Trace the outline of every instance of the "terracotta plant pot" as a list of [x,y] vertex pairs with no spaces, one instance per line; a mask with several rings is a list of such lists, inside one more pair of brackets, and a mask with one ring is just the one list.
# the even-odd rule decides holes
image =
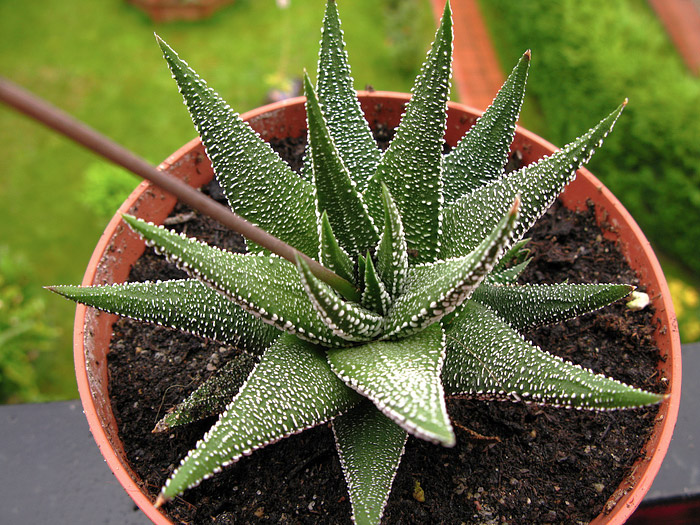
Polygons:
[[[676,321],[667,285],[658,262],[648,242],[634,220],[613,195],[587,170],[581,168],[575,181],[568,186],[562,197],[566,207],[584,209],[588,199],[594,200],[599,223],[603,220],[612,226],[605,234],[618,241],[631,266],[637,273],[652,301],[659,322],[655,337],[662,356],[660,372],[669,382],[669,397],[661,405],[656,419],[654,432],[633,472],[616,491],[606,507],[610,512],[601,514],[593,523],[622,523],[629,517],[648,491],[666,453],[676,420],[680,401],[681,350]],[[141,509],[156,523],[170,523],[153,505],[151,499],[140,487],[140,481],[127,462],[109,399],[107,357],[112,329],[116,317],[78,304],[76,314],[74,344],[76,373],[82,403],[92,432],[104,457],[118,480]],[[144,252],[144,243],[121,221],[120,213],[128,213],[161,224],[175,206],[175,199],[145,181],[131,194],[108,225],[93,254],[82,284],[89,285],[122,282],[126,280],[131,266]],[[303,136],[306,129],[306,117],[303,97],[266,106],[241,115],[265,139]],[[196,139],[181,148],[158,167],[198,188],[212,179],[213,173],[200,141]],[[380,122],[393,127],[399,123],[408,95],[375,92],[361,94],[361,102],[370,125]],[[451,103],[449,107],[446,140],[453,146],[481,113],[463,105]],[[529,163],[555,150],[554,146],[524,129],[518,128],[513,148],[522,151],[524,163]]]
[[191,21],[204,19],[209,17],[217,10],[225,5],[233,3],[236,0],[128,0],[129,2],[147,13],[152,20],[159,23],[180,20]]

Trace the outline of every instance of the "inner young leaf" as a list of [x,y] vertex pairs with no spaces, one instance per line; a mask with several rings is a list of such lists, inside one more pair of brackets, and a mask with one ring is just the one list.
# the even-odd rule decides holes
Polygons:
[[380,183],[385,183],[401,212],[408,248],[417,254],[412,263],[430,262],[437,258],[442,215],[442,153],[446,122],[446,107],[450,86],[452,47],[452,24],[450,7],[447,1],[440,26],[437,31],[435,41],[413,86],[411,99],[394,138],[382,158],[365,194],[368,207],[373,218],[378,221],[383,217]]
[[363,115],[354,87],[344,43],[336,2],[330,0],[326,5],[318,63],[317,86],[318,97],[326,119],[331,136],[341,158],[357,188],[358,193],[364,192],[370,177],[374,172],[381,155],[368,124]]
[[364,203],[353,182],[347,169],[344,164],[332,139],[315,92],[307,75],[305,75],[304,83],[307,100],[306,106],[307,110],[309,147],[313,178],[316,188],[317,203],[319,213],[327,213],[330,224],[341,246],[351,255],[362,253],[375,245],[379,237],[378,233]]
[[386,185],[382,182],[382,200],[384,211],[384,227],[377,250],[377,269],[382,281],[385,285],[387,291],[392,298],[398,297],[403,290],[408,272],[408,259],[407,246],[401,218],[398,208],[392,198]]

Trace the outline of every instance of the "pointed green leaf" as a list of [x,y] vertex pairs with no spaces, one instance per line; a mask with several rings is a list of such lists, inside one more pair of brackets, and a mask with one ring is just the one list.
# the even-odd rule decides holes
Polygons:
[[167,500],[198,484],[205,479],[253,451],[288,436],[328,421],[356,405],[362,399],[331,372],[322,349],[290,335],[283,335],[265,353],[247,381],[219,419],[192,451],[187,454],[161,491],[161,499]]
[[306,262],[298,257],[297,264],[302,284],[319,317],[328,329],[336,336],[348,341],[366,341],[376,336],[381,329],[383,322],[382,316],[365,308],[359,304],[344,300],[335,293],[332,288],[312,274]]
[[510,264],[518,264],[526,260],[530,252],[530,250],[525,246],[531,241],[531,238],[522,239],[516,242],[511,246],[494,267],[493,272],[502,272]]
[[493,227],[517,194],[522,197],[521,220],[514,233],[514,239],[519,240],[534,223],[552,204],[565,187],[575,176],[577,169],[587,162],[611,130],[624,107],[624,103],[614,112],[585,134],[552,155],[541,159],[535,164],[526,167],[484,187],[478,189],[445,208],[443,228],[441,239],[443,257],[455,257],[469,252]]
[[408,258],[406,241],[400,214],[398,208],[394,202],[385,184],[381,182],[383,208],[384,212],[384,227],[377,250],[377,268],[380,276],[391,298],[397,298],[403,290],[407,276],[408,268]]
[[353,265],[348,255],[339,245],[334,235],[326,212],[324,211],[321,216],[321,263],[326,267],[348,281],[354,284],[355,280],[353,273]]
[[545,352],[526,341],[502,319],[490,310],[474,301],[469,301],[461,314],[449,328],[447,355],[442,377],[447,394],[461,394],[484,398],[507,398],[556,406],[596,409],[628,408],[658,403],[664,396],[646,392],[582,368]]
[[88,287],[70,286],[54,286],[51,290],[70,299],[102,310],[138,320],[174,328],[203,337],[229,344],[243,344],[246,349],[253,353],[260,353],[279,336],[279,331],[273,327],[265,324],[233,302],[211,288],[196,280],[174,280],[165,282],[130,283]]
[[158,39],[164,55],[187,105],[214,169],[217,179],[234,211],[271,234],[293,246],[310,257],[318,257],[318,240],[313,186],[296,175],[290,168],[217,94],[162,40]]
[[472,299],[492,309],[516,330],[521,330],[558,322],[591,312],[629,295],[635,287],[621,284],[570,284],[510,286],[483,284],[474,292]]
[[348,170],[351,178],[357,185],[357,190],[360,194],[365,191],[369,178],[374,172],[381,155],[368,124],[363,115],[354,87],[344,43],[337,8],[335,1],[328,1],[326,7],[318,63],[317,86],[318,97],[324,112],[330,134],[341,158]]
[[451,71],[452,41],[452,23],[449,2],[446,2],[441,24],[436,34],[436,38],[412,90],[412,96],[390,147],[385,151],[365,194],[368,207],[373,218],[380,221],[383,216],[380,182],[386,184],[401,213],[408,249],[417,251],[417,257],[410,262],[415,263],[434,261],[438,256],[442,201],[442,152],[446,122],[446,109]]
[[411,434],[417,437],[452,447],[455,440],[446,410],[443,390],[440,377],[444,355],[444,336],[441,326],[437,323],[422,331],[397,341],[377,341],[350,348],[328,350],[327,355],[332,369],[346,384],[371,400],[379,410]]
[[521,58],[503,85],[493,102],[459,142],[458,146],[445,156],[444,162],[443,189],[445,204],[450,205],[464,195],[499,178],[503,175],[523,100],[530,61],[529,50]]
[[237,393],[248,377],[255,366],[256,360],[248,354],[241,352],[228,362],[212,376],[202,384],[184,400],[169,411],[157,424],[153,432],[164,432],[176,427],[222,413]]
[[366,258],[362,254],[358,254],[357,258],[358,274],[358,287],[361,291],[365,288],[365,284],[364,280],[366,272]]
[[353,511],[353,522],[358,525],[379,525],[390,492],[392,484],[402,456],[407,438],[407,433],[378,410],[372,403],[365,401],[346,414],[340,416],[333,420],[333,428],[338,452],[348,488]]
[[384,283],[379,279],[370,255],[368,252],[366,260],[365,287],[362,297],[362,304],[367,308],[382,315],[387,313],[391,304],[391,299],[385,288]]
[[308,124],[309,152],[316,190],[319,213],[326,212],[340,245],[352,255],[363,252],[375,245],[379,237],[372,220],[369,216],[365,205],[340,156],[330,135],[315,92],[307,75],[304,78]]
[[514,284],[522,273],[527,267],[532,259],[528,259],[514,266],[498,270],[494,270],[489,274],[485,280],[485,282],[493,284]]
[[526,247],[530,240],[531,239],[523,239],[517,242],[505,253],[485,280],[486,283],[499,284],[514,284],[532,259],[528,257],[530,252]]
[[345,345],[344,341],[334,335],[322,322],[299,281],[298,273],[294,265],[279,257],[271,256],[231,253],[130,216],[124,215],[124,220],[152,246],[163,252],[175,263],[193,277],[213,287],[247,311],[279,329],[307,340],[325,345]]
[[517,200],[515,205],[490,234],[473,252],[464,257],[417,266],[411,268],[403,294],[397,298],[386,319],[384,338],[402,337],[414,333],[439,320],[463,303],[489,272],[500,256],[517,222]]

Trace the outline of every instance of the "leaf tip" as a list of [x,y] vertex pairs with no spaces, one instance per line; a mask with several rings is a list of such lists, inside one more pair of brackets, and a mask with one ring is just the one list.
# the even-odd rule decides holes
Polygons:
[[451,16],[452,12],[450,2],[450,0],[446,0],[444,10],[443,16]]
[[157,44],[158,44],[164,54],[172,53],[174,51],[170,47],[158,34],[154,32],[154,36],[156,40]]
[[303,74],[303,78],[305,94],[308,99],[314,91],[312,82],[311,81],[310,77],[307,70],[305,69],[304,68]]
[[168,501],[168,499],[163,493],[159,494],[154,504],[154,508],[159,508]]
[[166,419],[161,419],[155,426],[152,430],[151,433],[156,434],[162,433],[167,431],[171,428],[165,420]]
[[123,213],[122,215],[121,213],[122,220],[128,224],[129,226],[133,226],[137,222],[137,218],[134,216],[130,214]]
[[51,286],[44,286],[43,288],[60,296],[68,299],[72,299],[71,298],[68,292],[63,290],[66,286],[58,285],[53,285]]

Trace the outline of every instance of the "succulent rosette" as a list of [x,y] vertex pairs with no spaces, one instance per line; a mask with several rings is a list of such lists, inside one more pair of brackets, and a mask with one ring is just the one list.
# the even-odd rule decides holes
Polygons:
[[524,93],[531,54],[525,52],[486,112],[447,155],[443,150],[452,56],[452,22],[448,1],[432,47],[412,88],[412,96],[389,147],[381,152],[362,113],[353,85],[335,0],[326,2],[316,85],[304,76],[309,141],[302,171],[296,174],[165,42],[158,40],[232,210],[334,272],[342,286],[320,280],[301,256],[294,264],[249,242],[247,254],[227,252],[130,216],[123,219],[151,245],[188,272],[190,279],[87,287],[58,286],[51,289],[74,300],[113,313],[174,328],[246,349],[157,423],[161,431],[219,412],[219,419],[165,483],[157,503],[162,504],[257,449],[288,436],[331,421],[356,523],[379,523],[408,435],[452,447],[456,440],[446,409],[446,395],[501,399],[597,410],[637,407],[659,402],[664,396],[646,392],[557,358],[522,338],[522,330],[575,317],[627,296],[634,287],[623,284],[518,285],[516,280],[528,262],[523,235],[550,206],[609,133],[625,104],[566,147],[530,166],[506,174],[505,167]]

